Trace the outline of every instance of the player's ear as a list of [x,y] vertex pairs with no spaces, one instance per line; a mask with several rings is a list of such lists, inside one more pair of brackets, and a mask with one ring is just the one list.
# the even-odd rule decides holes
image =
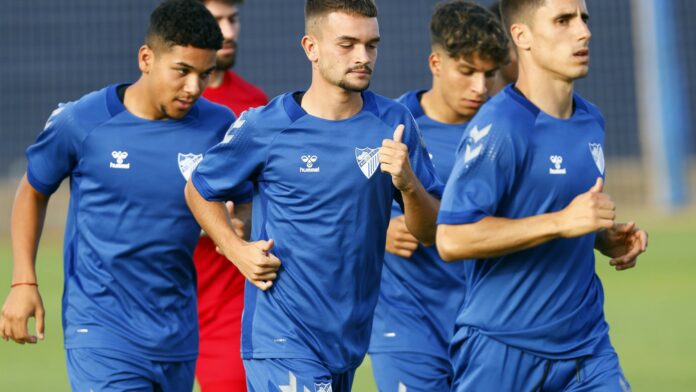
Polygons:
[[531,32],[528,25],[521,23],[514,23],[510,28],[510,35],[515,46],[520,50],[529,50],[531,43]]
[[440,53],[439,53],[434,50],[433,50],[430,55],[428,59],[428,62],[430,70],[433,76],[439,77],[441,72],[441,67],[442,61]]
[[303,48],[308,59],[313,63],[317,62],[319,57],[318,54],[318,50],[317,41],[315,37],[311,35],[304,35],[301,41],[301,44]]
[[147,45],[143,45],[139,48],[138,57],[138,62],[140,71],[145,74],[149,73],[152,68],[154,60],[154,51]]

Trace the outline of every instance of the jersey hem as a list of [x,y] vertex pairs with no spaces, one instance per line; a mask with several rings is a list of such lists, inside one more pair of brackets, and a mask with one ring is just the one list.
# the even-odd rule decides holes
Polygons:
[[244,360],[263,359],[305,359],[317,361],[328,368],[332,373],[341,373],[359,367],[364,360],[364,356],[359,360],[351,363],[345,366],[334,366],[314,356],[298,352],[289,352],[279,353],[275,352],[241,351],[243,361]]
[[482,211],[456,212],[440,211],[437,220],[437,224],[468,224],[475,223],[488,216],[490,216]]

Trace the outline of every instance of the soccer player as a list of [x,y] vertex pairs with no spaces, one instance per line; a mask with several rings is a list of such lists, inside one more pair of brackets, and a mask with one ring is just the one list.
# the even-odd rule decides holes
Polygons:
[[[435,247],[421,245],[408,231],[404,223],[404,216],[397,204],[392,206],[392,214],[387,233],[385,261],[369,350],[375,379],[380,391],[450,391],[452,372],[447,350],[452,336],[456,314],[464,299],[465,292],[464,263],[447,264],[441,260]],[[506,63],[508,52],[506,35],[500,24],[490,12],[480,6],[464,1],[457,0],[440,3],[436,8],[430,23],[432,51],[429,57],[429,64],[432,75],[432,87],[428,90],[417,90],[406,93],[399,99],[413,114],[419,126],[439,177],[445,181],[451,172],[458,143],[461,139],[467,123],[488,98],[488,90],[499,67]]]
[[[216,252],[214,242],[206,235],[202,235],[199,241],[193,257],[197,272],[199,331],[199,353],[196,369],[196,376],[203,392],[228,391],[245,391],[247,385],[240,353],[241,319],[244,295],[244,276],[225,257]],[[260,89],[243,79],[229,68],[234,67],[237,51],[237,41],[240,31],[239,6],[243,0],[201,0],[216,19],[223,35],[223,47],[217,52],[216,67],[210,76],[208,86],[203,93],[203,97],[226,106],[238,115],[249,108],[267,104],[267,97]],[[250,212],[250,203],[235,206],[235,214],[243,223]]]
[[595,271],[594,248],[608,256],[617,270],[631,269],[647,245],[647,234],[632,223],[615,224],[615,207],[609,195],[603,192],[605,169],[604,154],[604,120],[596,107],[573,92],[574,81],[588,74],[590,31],[587,24],[588,14],[584,0],[502,0],[503,19],[518,51],[519,79],[490,100],[471,121],[447,185],[438,219],[437,247],[444,260],[465,259],[467,287],[465,303],[459,312],[450,352],[455,371],[453,391],[487,390],[626,391],[630,389],[610,341],[603,311],[603,289]]
[[[64,261],[65,281],[62,310],[68,375],[73,391],[192,391],[198,344],[195,275],[192,255],[200,229],[182,197],[185,184],[204,152],[220,140],[235,119],[229,109],[199,98],[215,65],[215,54],[223,39],[216,21],[203,5],[194,0],[168,0],[159,5],[150,16],[150,25],[137,57],[141,75],[135,83],[112,85],[55,109],[35,144],[27,149],[28,169],[18,188],[12,216],[14,266],[12,288],[3,307],[0,329],[3,338],[22,343],[34,343],[43,338],[44,311],[34,268],[36,251],[49,198],[65,177],[70,177],[71,198],[65,233]],[[36,335],[28,335],[27,318],[36,316]],[[247,195],[231,196],[234,201]]]
[[[515,46],[509,41],[509,62],[506,64],[501,66],[494,78],[490,91],[490,95],[492,96],[496,94],[509,84],[513,83],[517,80],[518,74],[517,54],[516,53]],[[502,19],[500,13],[500,5],[497,1],[490,5],[488,9],[498,18],[500,23],[502,23]]]
[[[242,332],[242,352],[250,391],[349,391],[356,370],[367,351],[383,261],[386,233],[392,200],[397,197],[404,205],[406,226],[423,243],[433,243],[436,212],[439,204],[435,197],[441,188],[411,113],[402,105],[367,91],[376,59],[379,36],[376,5],[370,0],[308,0],[305,5],[306,33],[301,42],[312,67],[312,81],[308,90],[280,95],[263,108],[246,111],[232,127],[223,142],[209,151],[186,188],[187,199],[195,216],[224,253],[251,282],[246,285]],[[252,239],[259,240],[254,247],[235,237],[221,202],[249,179],[254,185]],[[274,266],[277,259],[283,264],[279,270]]]

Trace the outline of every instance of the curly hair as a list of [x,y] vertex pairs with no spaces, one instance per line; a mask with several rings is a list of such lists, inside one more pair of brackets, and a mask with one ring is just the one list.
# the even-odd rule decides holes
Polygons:
[[481,58],[491,60],[499,64],[505,64],[509,61],[508,38],[499,21],[494,14],[481,6],[463,0],[453,0],[437,5],[431,20],[431,42],[434,47],[439,47],[445,50],[450,57],[455,58],[468,57],[477,53]]
[[150,22],[145,39],[145,43],[154,48],[170,48],[174,46],[191,46],[196,48],[217,50],[222,47],[223,37],[217,22],[213,16],[201,2],[194,0],[165,0],[150,14]]

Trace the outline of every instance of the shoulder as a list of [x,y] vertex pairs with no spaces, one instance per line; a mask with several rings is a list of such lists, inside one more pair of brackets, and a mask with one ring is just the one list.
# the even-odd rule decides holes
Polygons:
[[230,109],[225,106],[211,101],[201,96],[198,100],[197,104],[199,112],[199,118],[204,121],[220,121],[218,120],[232,121],[235,119],[235,115]]
[[258,136],[271,136],[280,133],[291,125],[295,121],[288,112],[288,105],[286,101],[292,99],[291,92],[277,96],[266,105],[248,109],[242,113],[234,124],[233,128],[245,133],[252,131]]
[[407,106],[401,102],[369,91],[364,92],[364,98],[367,104],[373,105],[373,111],[377,116],[381,120],[390,126],[394,127],[399,124],[406,122],[413,121],[413,116]]
[[99,90],[91,92],[74,101],[59,104],[50,117],[49,122],[60,123],[63,127],[67,126],[87,132],[110,120],[113,116],[112,111],[109,110],[108,99],[109,89],[114,88],[112,85]]
[[536,122],[538,111],[531,103],[511,90],[506,88],[503,92],[498,94],[483,105],[479,111],[472,119],[467,126],[466,133],[469,134],[479,132],[484,132],[489,133],[497,138],[504,138],[513,141],[524,141],[533,130]]
[[407,107],[416,120],[420,117],[425,115],[419,100],[418,95],[426,91],[424,90],[411,90],[413,91],[408,91],[395,100]]
[[600,110],[596,105],[585,99],[575,92],[573,96],[576,107],[576,110],[583,110],[587,112],[596,121],[604,128],[605,124],[604,117]]

